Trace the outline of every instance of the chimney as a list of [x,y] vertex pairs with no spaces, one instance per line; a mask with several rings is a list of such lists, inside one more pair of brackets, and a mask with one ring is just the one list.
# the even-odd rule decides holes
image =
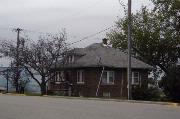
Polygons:
[[108,39],[107,38],[103,38],[102,41],[103,45],[106,45],[107,47],[108,43],[107,44]]

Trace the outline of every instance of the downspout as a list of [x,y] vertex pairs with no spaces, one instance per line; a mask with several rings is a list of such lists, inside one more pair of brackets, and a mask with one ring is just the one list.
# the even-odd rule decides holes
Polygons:
[[96,92],[96,96],[97,98],[100,86],[102,79],[102,78],[104,71],[105,67],[103,65],[103,67],[99,81]]

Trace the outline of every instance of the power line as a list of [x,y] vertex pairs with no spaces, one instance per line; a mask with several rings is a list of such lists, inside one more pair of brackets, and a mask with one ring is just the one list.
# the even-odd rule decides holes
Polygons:
[[68,45],[72,45],[77,43],[80,42],[81,42],[95,36],[104,32],[111,29],[112,28],[116,26],[114,25],[113,25],[109,27],[100,31],[85,37],[77,41],[73,42]]
[[[54,35],[58,35],[56,34],[55,34],[47,32],[38,31],[26,29],[23,29],[23,31],[28,32],[37,33],[41,34]],[[97,4],[103,2],[101,1],[105,1],[106,0],[101,0],[94,3],[95,4],[88,6],[90,7],[86,7],[86,9],[89,9],[97,5]],[[7,30],[12,30],[15,28],[12,27],[8,27],[10,28],[6,27],[1,27],[0,25],[0,29]],[[119,0],[118,0],[121,6],[125,9],[126,6],[123,1]],[[73,14],[69,16],[72,16],[79,15],[81,12],[82,11],[78,12],[73,15]]]
[[[33,30],[26,29],[22,29],[24,33],[25,32],[29,32],[42,34],[51,35],[57,35],[57,34],[46,32],[37,31]],[[83,41],[83,40],[88,38],[91,37],[95,36],[96,35],[100,34],[102,32],[104,32],[104,30],[103,30],[99,32],[88,36],[83,38],[83,39],[80,40],[72,43],[73,44],[77,43],[78,42]],[[96,2],[92,5],[86,8],[87,9],[89,9],[93,7],[99,3],[105,0],[100,0],[102,1],[98,1]],[[9,27],[10,28],[4,27],[0,27],[0,29],[9,30],[9,29],[12,30],[15,28]],[[125,10],[125,5],[123,2],[124,1],[118,0],[121,6],[123,6]],[[82,12],[79,12],[74,15],[78,14],[77,15],[81,13]],[[111,28],[112,27],[105,29],[105,31],[109,29]]]
[[[68,46],[71,45],[81,42],[90,38],[98,35],[104,32],[113,28],[113,27],[117,27],[114,25],[113,25],[109,27],[100,31],[87,36],[82,38],[82,39],[76,41],[69,44],[68,45]],[[51,35],[58,35],[56,34],[51,33],[47,32],[44,32],[31,30],[25,29],[21,29],[22,33],[23,31],[28,32],[37,33]],[[14,29],[16,28],[10,28],[12,27],[7,28],[9,27],[4,27],[4,29],[10,29],[12,31],[16,30]],[[0,29],[2,28],[1,26]]]
[[9,30],[13,31],[15,29],[12,27],[6,27],[0,26],[0,29],[3,30]]
[[[52,35],[57,35],[57,33],[44,32],[40,31],[33,30],[21,28],[21,32],[28,32],[41,34]],[[2,30],[6,30],[15,31],[17,29],[13,27],[4,27],[0,26],[1,31]]]
[[[114,27],[118,27],[115,25],[113,25],[109,27],[99,31],[90,35],[86,36],[81,39],[76,41],[69,44],[68,45],[68,46],[81,42],[90,38],[98,35],[104,32],[113,28]],[[22,33],[24,31],[29,32],[31,32],[34,33],[32,32],[36,33],[47,34],[54,35],[58,35],[56,34],[45,32],[43,32],[31,30],[25,29],[21,29]],[[15,28],[11,28],[13,32],[14,29]]]
[[56,35],[58,34],[48,32],[36,31],[35,30],[23,29],[24,32],[28,32],[41,34],[52,35]]
[[[21,31],[24,32],[29,32],[43,34],[52,35],[56,35],[58,34],[47,32],[45,32],[33,30],[24,28],[21,28]],[[1,31],[2,30],[6,30],[15,31],[17,29],[14,27],[6,27],[0,26]]]

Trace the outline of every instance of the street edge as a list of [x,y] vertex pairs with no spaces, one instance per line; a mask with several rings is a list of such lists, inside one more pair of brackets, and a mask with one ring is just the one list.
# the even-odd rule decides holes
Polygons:
[[168,102],[162,102],[148,101],[133,100],[129,100],[123,99],[125,100],[121,99],[113,99],[99,98],[95,98],[81,97],[74,97],[60,96],[53,96],[45,95],[42,97],[57,98],[72,99],[88,100],[105,101],[109,101],[122,102],[137,103],[152,104],[167,105],[176,106],[180,106],[180,103]]
[[[180,103],[168,102],[162,102],[148,101],[133,100],[129,100],[123,99],[125,100],[121,99],[114,99],[100,98],[95,98],[81,97],[75,97],[61,96],[54,96],[48,95],[44,95],[39,97],[57,98],[70,99],[88,100],[103,101],[109,101],[122,102],[137,103],[152,104],[166,105],[175,106],[175,107],[180,106]],[[7,95],[22,96],[29,96],[24,94],[9,93],[4,94],[0,93],[0,95]]]

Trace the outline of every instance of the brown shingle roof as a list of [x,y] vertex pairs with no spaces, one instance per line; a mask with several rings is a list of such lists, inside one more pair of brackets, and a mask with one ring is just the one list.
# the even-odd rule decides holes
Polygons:
[[[104,46],[100,43],[95,43],[87,47],[83,48],[75,48],[72,53],[81,56],[80,58],[74,61],[74,63],[64,65],[66,66],[64,67],[98,67],[103,66],[117,68],[127,68],[128,61],[127,58],[127,54],[123,52],[118,49],[113,48],[108,46]],[[137,68],[150,69],[153,67],[137,59],[132,57],[132,68]]]

